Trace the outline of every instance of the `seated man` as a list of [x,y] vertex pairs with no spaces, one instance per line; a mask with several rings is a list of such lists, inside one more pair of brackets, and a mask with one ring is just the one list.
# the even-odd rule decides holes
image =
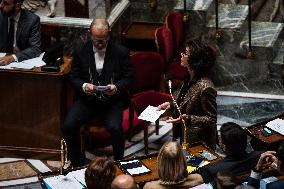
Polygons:
[[138,187],[132,176],[124,174],[120,175],[119,175],[112,181],[111,188],[112,189],[138,189]]
[[63,136],[66,141],[68,148],[68,155],[73,166],[79,166],[84,165],[85,161],[84,153],[81,153],[80,134],[80,127],[95,116],[103,119],[105,128],[109,131],[112,136],[113,155],[115,160],[122,159],[124,154],[124,140],[122,124],[123,111],[129,101],[128,91],[133,79],[133,73],[128,49],[116,42],[109,36],[110,28],[108,22],[104,19],[94,19],[90,27],[92,39],[84,44],[73,53],[73,61],[70,74],[70,80],[72,85],[76,91],[73,105],[68,114],[62,129]]
[[247,141],[247,136],[244,130],[237,124],[232,122],[228,122],[223,124],[220,129],[221,138],[222,142],[221,146],[226,156],[223,160],[217,162],[201,168],[201,175],[204,182],[206,183],[214,181],[217,175],[217,172],[221,170],[231,172],[232,176],[236,176],[249,170],[255,166],[259,157],[261,152],[254,151],[250,153],[246,153]]
[[41,44],[40,33],[40,18],[36,15],[28,11],[20,9],[24,0],[0,0],[0,34],[0,52],[4,52],[10,55],[0,58],[0,65],[5,65],[15,61],[21,61],[39,56],[41,52],[40,48]]
[[[284,159],[284,142],[282,142],[277,151],[278,152],[270,151],[269,151],[262,153],[257,164],[253,170],[252,168],[251,174],[248,180],[248,185],[252,186],[256,188],[259,188],[260,184],[260,179],[261,177],[263,172],[276,169],[281,175],[284,175],[284,163],[283,165]],[[266,189],[283,189],[284,187],[284,179],[282,179],[277,181],[269,183],[266,185]]]

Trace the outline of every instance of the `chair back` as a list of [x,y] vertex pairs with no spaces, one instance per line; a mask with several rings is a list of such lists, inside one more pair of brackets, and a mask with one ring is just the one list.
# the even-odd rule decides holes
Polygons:
[[172,100],[170,95],[166,93],[154,91],[146,91],[142,93],[141,93],[134,98],[132,102],[135,110],[137,113],[138,114],[142,113],[149,105],[157,107],[155,106],[157,106],[165,102],[171,101]]
[[166,19],[166,25],[172,32],[173,38],[173,42],[174,48],[176,51],[180,51],[179,50],[182,46],[184,38],[184,29],[183,16],[181,12],[171,12],[167,14]]
[[155,90],[159,92],[163,76],[164,62],[164,61],[162,57],[159,53],[155,52],[138,52],[136,53],[131,55],[131,62],[133,66],[133,70],[134,80],[133,84],[131,88],[131,93],[134,94],[144,91],[149,90]]
[[169,63],[172,61],[173,57],[173,44],[172,33],[170,29],[164,26],[160,26],[162,27],[157,28],[155,32],[155,41],[159,52],[163,57],[165,61],[165,65],[164,70],[167,70]]

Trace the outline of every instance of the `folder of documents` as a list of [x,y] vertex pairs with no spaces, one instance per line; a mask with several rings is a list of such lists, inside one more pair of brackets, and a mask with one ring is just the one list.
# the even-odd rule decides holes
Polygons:
[[276,118],[278,119],[275,119],[271,121],[270,121],[266,124],[266,128],[267,127],[276,132],[282,135],[284,135],[284,120],[282,119]]

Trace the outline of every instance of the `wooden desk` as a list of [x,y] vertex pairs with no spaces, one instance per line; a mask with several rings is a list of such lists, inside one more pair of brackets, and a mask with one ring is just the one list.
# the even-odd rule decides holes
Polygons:
[[162,23],[157,23],[137,22],[131,22],[124,30],[122,33],[122,37],[123,41],[127,47],[131,50],[148,51],[156,51],[155,36],[155,32],[157,28],[163,25]]
[[[142,175],[136,176],[133,177],[137,184],[138,184],[142,187],[145,183],[149,181],[157,180],[159,179],[157,167],[157,159],[158,153],[154,153],[156,154],[150,154],[145,156],[139,157],[130,158],[127,160],[132,160],[137,159],[141,160],[145,166],[149,168],[151,171],[151,173]],[[190,146],[190,151],[192,155],[196,156],[200,156],[198,152],[198,151],[202,150],[206,150],[213,154],[218,158],[212,161],[208,161],[211,163],[215,163],[223,158],[221,157],[205,145],[204,143],[198,142],[199,143],[195,143]],[[44,178],[59,175],[59,170],[51,172],[41,173],[38,175],[39,181],[44,189],[46,189],[46,187],[43,181]],[[119,163],[120,162],[116,162],[115,164],[116,168],[116,176],[125,173],[123,169],[120,168]],[[79,167],[65,170],[64,173],[67,174],[68,172],[75,171],[81,169],[86,168],[86,166],[84,167]]]
[[251,143],[253,148],[256,150],[277,150],[278,146],[281,141],[284,141],[284,136],[280,134],[273,131],[272,132],[273,134],[269,136],[265,136],[262,132],[262,130],[267,122],[268,122],[277,118],[284,119],[284,114],[282,114],[271,118],[270,118],[266,120],[259,123],[257,123],[246,128],[248,135],[252,137]]
[[[144,165],[150,169],[151,169],[151,173],[137,176],[134,176],[134,180],[140,185],[146,184],[144,183],[147,182],[159,179],[157,167],[157,158],[158,154],[149,154],[151,155],[134,158],[129,159],[129,160],[136,159],[140,159],[144,164]],[[202,150],[206,150],[213,154],[218,158],[216,159],[208,162],[213,163],[214,163],[222,159],[222,157],[221,157],[212,150],[210,148],[206,147],[204,143],[199,143],[201,142],[193,144],[190,147],[190,153],[195,156],[200,156],[198,152]],[[124,170],[120,168],[119,163],[117,163],[116,166],[116,175],[124,174]]]
[[0,156],[9,157],[16,157],[42,159],[55,159],[59,160],[60,150],[60,140],[61,136],[60,128],[63,123],[65,117],[66,85],[66,77],[70,70],[71,58],[65,58],[65,62],[61,67],[61,71],[58,73],[53,73],[41,72],[39,67],[29,71],[23,70],[0,70],[0,102],[1,106],[0,111]]

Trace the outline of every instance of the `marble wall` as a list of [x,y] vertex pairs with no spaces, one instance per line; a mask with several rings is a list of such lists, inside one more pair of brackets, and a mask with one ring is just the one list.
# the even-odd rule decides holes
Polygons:
[[176,0],[156,0],[156,7],[151,8],[152,5],[151,2],[155,1],[155,0],[130,0],[131,4],[131,13],[132,19],[133,21],[150,22],[155,22],[162,23],[164,22],[164,18],[167,12],[174,9],[175,6],[178,1]]
[[[253,13],[260,13],[254,15],[253,32],[253,47],[256,52],[256,57],[253,59],[246,59],[247,41],[247,22],[248,8],[246,3],[239,4],[235,4],[230,0],[219,1],[224,4],[219,6],[219,25],[222,32],[222,38],[218,40],[214,37],[215,27],[215,13],[213,0],[187,0],[186,10],[189,15],[189,19],[185,26],[187,39],[195,38],[201,36],[216,48],[218,52],[217,62],[212,75],[213,80],[219,90],[246,92],[252,92],[272,94],[284,94],[283,76],[284,68],[283,58],[284,46],[283,21],[279,22],[281,15],[277,14],[276,19],[272,23],[264,19],[274,5],[268,2],[261,0],[262,7],[257,4],[253,7],[259,9],[259,11],[253,9]],[[114,19],[110,17],[113,24],[112,29],[114,36],[120,38],[121,32],[129,22],[134,21],[141,22],[164,23],[164,19],[167,12],[174,10],[184,11],[183,0],[129,0],[130,7],[124,10],[123,14],[119,15],[120,19]],[[88,33],[87,29],[91,19],[87,19],[86,23],[79,20],[75,23],[77,18],[70,20],[76,24],[64,28],[61,32],[60,39],[68,44],[65,52],[69,53],[73,47],[80,43],[88,38]],[[102,14],[107,15],[111,9],[124,0],[80,0],[81,2],[88,1],[89,17],[92,18]],[[64,6],[63,1],[58,1],[57,7],[58,11],[55,18],[59,23],[64,14]],[[40,14],[45,14],[43,10]],[[46,18],[42,15],[42,20]]]
[[[248,7],[246,1],[237,1],[227,0],[219,1],[219,26],[222,32],[222,37],[216,41],[215,34],[215,4],[213,0],[187,0],[186,9],[189,14],[189,19],[186,25],[186,36],[187,40],[201,36],[206,41],[215,47],[218,53],[216,65],[211,75],[215,84],[219,90],[243,92],[256,93],[279,94],[284,94],[283,74],[284,66],[283,58],[284,44],[283,24],[284,18],[280,10],[271,23],[270,16],[273,11],[278,7],[271,1],[262,0],[253,2],[252,15],[253,13],[252,34],[252,46],[256,56],[252,59],[247,59],[248,41]],[[151,9],[149,5],[150,0],[131,0],[131,16],[134,21],[158,22],[162,23],[166,14],[168,11],[177,10],[183,11],[183,0],[157,0],[157,8]]]

